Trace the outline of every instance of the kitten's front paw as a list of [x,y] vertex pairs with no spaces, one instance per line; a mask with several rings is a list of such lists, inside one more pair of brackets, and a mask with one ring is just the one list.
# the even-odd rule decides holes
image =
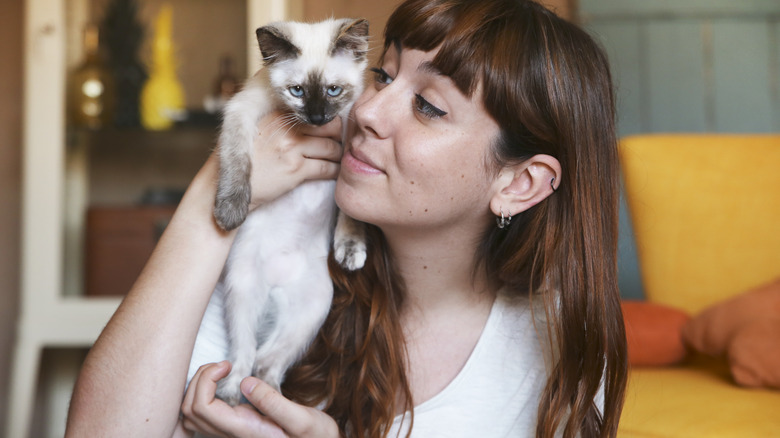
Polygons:
[[214,211],[214,217],[217,224],[224,230],[229,231],[239,227],[244,221],[248,214],[248,207],[249,201],[248,196],[246,197],[237,195],[233,196],[221,196],[217,195]]
[[360,269],[364,266],[367,256],[367,251],[365,242],[352,236],[349,236],[344,238],[337,238],[334,242],[334,255],[337,262],[345,269],[352,271]]
[[243,396],[240,389],[240,384],[243,378],[232,373],[217,383],[216,397],[226,402],[231,406],[237,406],[241,401]]

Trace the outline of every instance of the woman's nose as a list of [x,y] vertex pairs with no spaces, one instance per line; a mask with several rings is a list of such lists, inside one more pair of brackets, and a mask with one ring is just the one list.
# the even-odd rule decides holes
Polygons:
[[378,138],[386,138],[390,133],[392,123],[392,119],[396,114],[397,108],[392,108],[394,107],[391,90],[388,89],[392,86],[388,85],[380,90],[370,89],[366,90],[355,105],[355,117],[357,125],[360,129]]

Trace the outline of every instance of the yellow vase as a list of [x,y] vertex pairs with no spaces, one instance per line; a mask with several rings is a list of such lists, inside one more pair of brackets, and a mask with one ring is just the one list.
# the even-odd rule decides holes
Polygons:
[[154,38],[152,44],[152,56],[149,77],[141,92],[141,123],[148,130],[162,130],[169,129],[176,120],[182,119],[185,113],[185,101],[183,88],[179,80],[176,76],[176,63],[172,38],[172,18],[173,12],[170,4],[164,4],[156,18]]

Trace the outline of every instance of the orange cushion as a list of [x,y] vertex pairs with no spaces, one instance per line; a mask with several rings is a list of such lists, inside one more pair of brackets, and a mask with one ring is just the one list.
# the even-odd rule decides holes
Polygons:
[[747,292],[714,304],[695,316],[683,329],[683,336],[686,343],[698,351],[713,356],[724,355],[731,340],[739,329],[747,323],[769,317],[780,316],[780,277],[774,281]]
[[646,302],[624,300],[622,305],[628,344],[628,356],[630,365],[647,366],[660,366],[673,364],[682,360],[686,355],[686,349],[681,338],[681,329],[690,319],[686,312],[667,306]]
[[747,387],[763,387],[780,389],[780,316],[772,318],[764,318],[747,324],[737,332],[729,344],[728,355],[731,372],[734,379],[739,385]]
[[780,388],[780,277],[773,282],[711,306],[692,319],[683,328],[683,340],[695,350],[711,356],[728,356],[732,376],[736,382],[742,386]]

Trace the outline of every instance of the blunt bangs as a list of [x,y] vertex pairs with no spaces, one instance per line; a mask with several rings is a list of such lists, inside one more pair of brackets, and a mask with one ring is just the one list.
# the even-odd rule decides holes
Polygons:
[[468,97],[472,97],[479,83],[492,76],[491,72],[494,68],[496,36],[504,34],[504,28],[508,26],[510,21],[503,11],[512,10],[508,7],[500,10],[477,1],[468,3],[458,2],[430,2],[426,0],[419,0],[402,4],[389,18],[385,31],[385,51],[392,45],[415,50],[429,51],[440,48],[432,62],[435,67],[445,75],[451,78],[460,91]]

